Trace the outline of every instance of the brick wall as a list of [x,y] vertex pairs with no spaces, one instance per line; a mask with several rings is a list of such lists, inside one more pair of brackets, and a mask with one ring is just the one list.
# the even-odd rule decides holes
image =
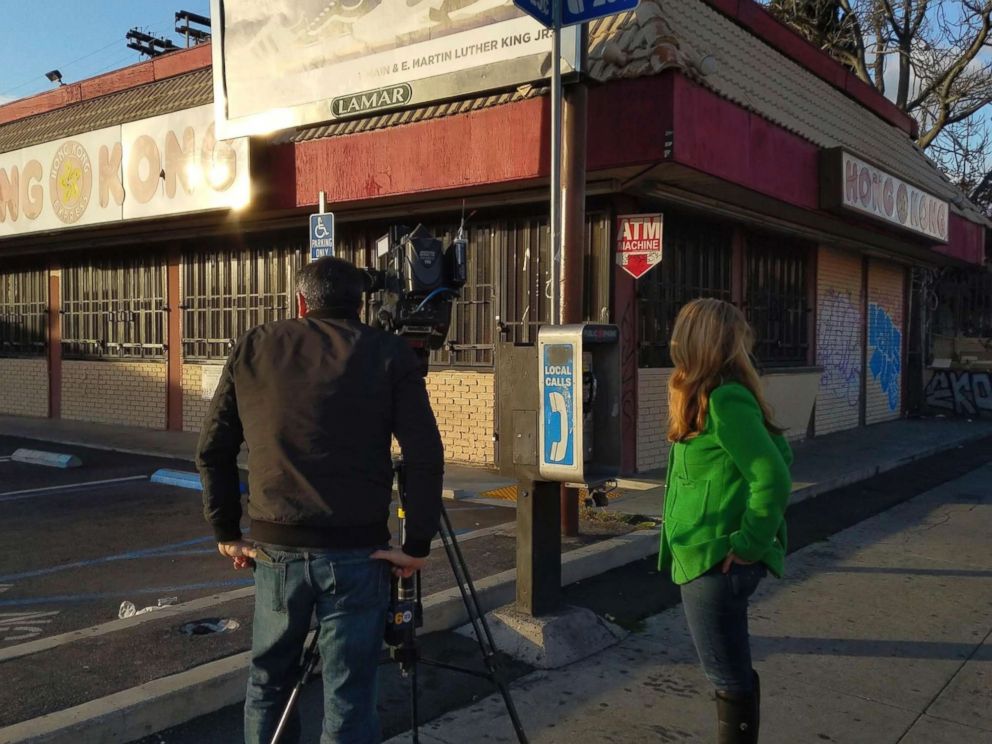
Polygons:
[[[442,436],[447,461],[491,466],[494,462],[493,438],[494,426],[494,375],[489,373],[458,371],[440,371],[429,374],[427,381],[428,390]],[[213,395],[222,365],[185,364],[182,375],[183,399],[183,428],[187,431],[198,431]]]
[[870,424],[900,418],[902,409],[903,311],[904,298],[903,294],[905,273],[900,265],[874,259],[869,263],[868,282],[868,324],[866,386],[866,423]]
[[205,417],[219,378],[219,373],[223,368],[223,364],[184,364],[182,368],[183,414],[183,430],[188,431],[198,432]]
[[427,387],[443,439],[447,461],[484,465],[494,465],[494,450],[493,446],[495,395],[495,378],[493,373],[452,370],[431,372],[427,379]]
[[46,358],[0,358],[0,414],[6,414],[44,417],[48,417],[48,371]]
[[637,455],[636,460],[637,472],[643,472],[665,467],[667,463],[669,445],[666,439],[667,425],[667,384],[673,370],[669,368],[663,369],[643,368],[638,370]]
[[62,365],[62,418],[158,429],[164,429],[166,424],[166,388],[167,364],[151,362],[98,362],[67,360]]
[[817,274],[817,323],[816,364],[823,367],[816,403],[814,432],[818,435],[858,427],[861,402],[861,391],[864,300],[862,290],[862,258],[857,254],[821,247],[819,251]]

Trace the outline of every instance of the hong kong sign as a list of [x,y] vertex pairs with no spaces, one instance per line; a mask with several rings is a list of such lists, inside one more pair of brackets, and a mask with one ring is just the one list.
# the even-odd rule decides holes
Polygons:
[[639,278],[662,261],[663,233],[663,214],[649,214],[625,215],[618,217],[617,264],[634,278]]
[[0,238],[126,220],[246,206],[250,197],[250,187],[247,139],[219,141],[214,134],[213,107],[209,105],[81,134],[11,152],[0,153]]
[[948,241],[949,207],[947,202],[906,182],[901,179],[838,148],[821,151],[821,206],[826,209],[855,213],[870,217],[943,243]]

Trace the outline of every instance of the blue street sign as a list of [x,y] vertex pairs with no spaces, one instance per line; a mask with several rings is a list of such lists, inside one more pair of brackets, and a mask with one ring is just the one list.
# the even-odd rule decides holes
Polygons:
[[514,0],[514,5],[518,8],[534,18],[540,23],[547,28],[553,28],[552,4],[552,0]]
[[[590,21],[602,17],[635,9],[639,5],[639,0],[560,0],[562,4],[561,13],[561,26],[564,27]],[[553,28],[553,0],[514,0],[514,5],[537,20],[547,28]]]
[[310,214],[310,260],[313,261],[326,256],[331,256],[335,255],[334,242],[334,213]]

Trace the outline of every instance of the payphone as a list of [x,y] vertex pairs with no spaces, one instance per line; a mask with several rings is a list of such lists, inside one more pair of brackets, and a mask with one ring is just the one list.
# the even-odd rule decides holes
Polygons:
[[618,474],[620,461],[619,332],[616,326],[584,323],[564,326],[545,326],[539,330],[537,356],[540,408],[538,412],[538,473],[541,480],[556,481],[587,487],[591,491]]
[[583,323],[571,325],[540,327],[536,345],[501,344],[498,357],[499,396],[498,457],[501,472],[517,479],[517,605],[522,611],[537,615],[553,611],[559,605],[561,573],[560,484],[586,489],[593,499],[603,496],[620,472],[620,388],[619,329],[612,325]]

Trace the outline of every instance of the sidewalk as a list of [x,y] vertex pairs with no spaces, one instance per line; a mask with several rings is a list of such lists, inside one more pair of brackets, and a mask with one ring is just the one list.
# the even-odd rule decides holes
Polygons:
[[[919,459],[960,446],[970,441],[992,434],[992,420],[969,421],[959,419],[927,418],[923,419],[900,420],[822,436],[793,445],[795,460],[792,467],[793,483],[792,504],[897,468]],[[654,471],[620,480],[620,489],[624,494],[610,501],[610,509],[620,512],[660,517],[664,490],[664,471]]]
[[[805,744],[822,741],[855,744],[986,744],[992,740],[992,587],[992,463],[788,557],[785,581],[765,580],[752,604],[751,627],[755,665],[763,679],[762,743],[768,744]],[[617,646],[561,670],[533,673],[512,685],[513,696],[532,744],[571,744],[578,741],[638,743],[713,741],[715,722],[710,687],[699,669],[680,607],[655,615]],[[516,742],[499,698],[489,697],[474,706],[450,713],[420,730],[423,744],[458,744],[473,741]],[[407,734],[390,739],[390,744],[410,742]]]
[[[819,437],[796,445],[793,472],[795,502],[844,486],[981,437],[992,435],[992,420],[974,420],[929,418],[895,421]],[[191,432],[163,431],[58,419],[0,416],[0,435],[193,461],[198,434]],[[620,512],[660,516],[664,479],[663,470],[621,479],[620,488],[623,495],[611,500],[611,507]],[[450,463],[446,465],[445,486],[450,495],[476,495],[512,484],[512,480],[484,468]]]

